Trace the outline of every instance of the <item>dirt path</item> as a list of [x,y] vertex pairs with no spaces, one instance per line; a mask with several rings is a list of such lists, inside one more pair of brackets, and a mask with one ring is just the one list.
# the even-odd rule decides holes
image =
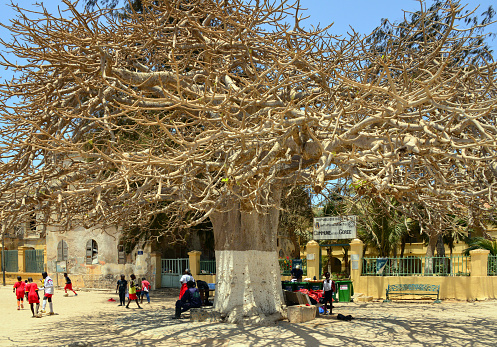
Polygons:
[[0,346],[63,346],[79,342],[99,346],[179,346],[184,345],[207,346],[378,346],[497,346],[497,300],[471,303],[446,301],[440,304],[414,302],[372,303],[358,305],[353,303],[337,303],[334,313],[350,314],[356,318],[350,322],[339,321],[333,316],[324,316],[303,324],[293,324],[283,321],[273,326],[265,327],[204,323],[190,323],[188,319],[172,320],[174,303],[177,297],[178,290],[163,290],[152,292],[152,304],[144,304],[144,310],[137,310],[134,303],[129,310],[118,306],[116,302],[107,302],[110,297],[117,299],[116,293],[99,291],[79,292],[78,296],[62,297],[63,291],[57,290],[54,300],[55,316],[45,316],[41,319],[31,318],[29,307],[17,312],[14,294],[9,287],[0,287],[0,294],[4,299],[0,304],[1,323]]

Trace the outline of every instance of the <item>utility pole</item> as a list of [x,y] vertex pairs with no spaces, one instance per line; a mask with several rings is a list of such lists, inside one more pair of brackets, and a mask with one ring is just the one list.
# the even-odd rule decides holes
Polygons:
[[3,282],[3,286],[6,286],[6,282],[5,263],[5,230],[6,229],[2,228],[2,266]]

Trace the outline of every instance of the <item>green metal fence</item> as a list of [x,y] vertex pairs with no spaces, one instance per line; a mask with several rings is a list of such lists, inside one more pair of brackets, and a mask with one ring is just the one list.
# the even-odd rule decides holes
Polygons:
[[488,258],[488,276],[497,276],[497,255],[489,255]]
[[43,272],[44,270],[44,251],[42,250],[36,250],[32,249],[34,250],[25,250],[26,272],[33,272],[31,273],[39,272]]
[[[5,271],[8,272],[18,272],[18,251],[16,250],[8,250],[0,252],[2,253],[5,252]],[[3,254],[1,254],[2,258],[1,257],[0,261],[3,261]],[[2,264],[2,268],[3,270],[3,266]]]
[[214,260],[201,260],[200,263],[200,273],[203,274],[216,274],[216,261]]
[[379,258],[375,257],[367,258],[363,258],[362,275],[365,276],[470,276],[469,268],[470,260],[470,256],[459,255],[447,257],[412,257],[414,256],[399,258],[401,257]]

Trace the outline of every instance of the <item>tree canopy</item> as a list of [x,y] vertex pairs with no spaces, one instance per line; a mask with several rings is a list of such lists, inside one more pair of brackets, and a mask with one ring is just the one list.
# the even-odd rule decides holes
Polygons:
[[[1,65],[18,72],[14,79],[0,83],[0,121],[2,125],[0,180],[3,225],[8,227],[35,210],[44,216],[43,223],[125,225],[142,224],[158,213],[198,211],[197,218],[189,218],[190,226],[207,218],[215,211],[225,211],[227,198],[237,198],[243,210],[260,212],[278,202],[271,198],[272,187],[305,184],[318,193],[339,178],[348,178],[358,195],[376,196],[387,201],[394,197],[406,216],[420,217],[416,206],[423,206],[423,225],[442,223],[448,211],[468,214],[473,218],[495,206],[497,129],[496,124],[496,65],[490,52],[482,49],[485,36],[481,28],[489,23],[458,27],[468,17],[456,2],[419,12],[419,20],[402,24],[402,36],[394,30],[383,32],[381,50],[375,35],[334,37],[325,28],[303,29],[298,2],[280,1],[203,0],[190,3],[142,0],[144,11],[116,17],[106,10],[78,12],[71,2],[64,0],[67,9],[64,17],[40,11],[41,20],[18,16],[9,27],[16,39],[1,39],[1,46],[27,62],[19,64],[3,60]],[[430,25],[438,26],[436,38],[425,34]]]

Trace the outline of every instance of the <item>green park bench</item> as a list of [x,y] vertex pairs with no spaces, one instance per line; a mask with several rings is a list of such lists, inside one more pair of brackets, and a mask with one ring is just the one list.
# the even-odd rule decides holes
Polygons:
[[441,303],[441,300],[439,298],[440,285],[420,284],[397,284],[393,285],[388,285],[388,288],[386,290],[386,298],[383,302],[390,302],[390,296],[399,295],[413,295],[432,296],[436,296],[435,303]]

